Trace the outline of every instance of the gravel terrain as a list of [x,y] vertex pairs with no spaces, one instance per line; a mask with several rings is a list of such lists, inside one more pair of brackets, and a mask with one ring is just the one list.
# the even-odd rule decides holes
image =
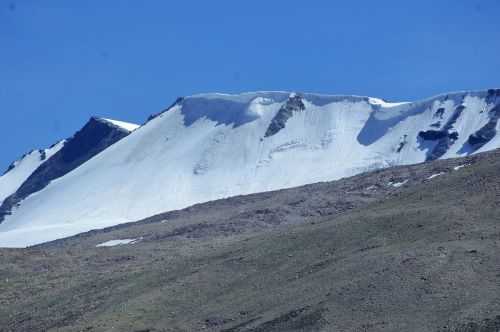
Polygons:
[[496,150],[466,158],[443,160],[376,171],[337,181],[214,201],[159,215],[140,221],[91,232],[25,249],[0,249],[0,331],[228,331],[236,332],[307,331],[499,331],[500,325],[500,151]]

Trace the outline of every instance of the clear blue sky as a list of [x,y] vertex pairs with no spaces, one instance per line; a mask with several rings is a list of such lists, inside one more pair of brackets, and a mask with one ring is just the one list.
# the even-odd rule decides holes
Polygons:
[[142,123],[149,114],[160,111],[179,96],[202,92],[235,92],[255,90],[288,90],[377,96],[392,100],[412,100],[454,90],[500,87],[500,0],[341,1],[216,1],[160,1],[92,0],[78,1],[56,0],[0,0],[0,170],[29,149],[44,147],[71,134],[82,126],[90,116],[95,115]]

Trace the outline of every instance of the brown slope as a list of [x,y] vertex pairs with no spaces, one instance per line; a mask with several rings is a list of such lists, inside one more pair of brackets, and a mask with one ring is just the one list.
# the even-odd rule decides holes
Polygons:
[[[445,160],[378,171],[339,181],[216,201],[153,217],[144,221],[88,233],[29,249],[0,250],[0,304],[0,325],[3,331],[51,330],[56,331],[305,331],[496,331],[500,324],[500,217],[500,150],[464,159]],[[110,239],[141,238],[136,244],[107,248],[94,247]],[[397,189],[387,183],[409,181]],[[455,172],[454,166],[469,164]],[[445,173],[429,180],[429,175]]]

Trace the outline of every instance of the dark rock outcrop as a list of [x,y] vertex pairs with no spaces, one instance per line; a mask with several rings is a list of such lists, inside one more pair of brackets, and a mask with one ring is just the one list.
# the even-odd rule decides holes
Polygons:
[[456,132],[452,132],[442,139],[440,139],[430,155],[428,156],[427,160],[434,160],[438,159],[445,154],[458,138],[458,133]]
[[286,102],[280,109],[272,120],[270,124],[265,133],[264,137],[269,137],[274,135],[284,128],[288,119],[292,117],[294,112],[297,112],[305,110],[305,106],[300,95],[296,94],[296,95],[290,97]]
[[473,147],[474,151],[477,150],[494,138],[497,133],[496,127],[499,119],[500,119],[500,103],[494,107],[494,108],[490,110],[489,114],[490,118],[487,124],[485,125],[473,134],[469,136],[468,141],[469,145]]
[[425,140],[438,140],[446,137],[448,134],[447,132],[439,130],[429,130],[425,131],[420,131],[418,135],[420,137]]
[[493,102],[499,98],[500,98],[500,89],[489,89],[487,93],[486,101],[489,103]]
[[[445,154],[458,138],[458,132],[455,131],[453,127],[457,120],[460,116],[465,108],[462,104],[456,107],[454,112],[450,118],[445,124],[442,129],[438,130],[431,130],[423,131],[419,132],[418,136],[424,140],[437,141],[437,143],[427,157],[427,161],[438,159]],[[443,118],[444,110],[445,109],[439,108],[433,116],[436,117]]]
[[444,108],[440,108],[435,112],[434,117],[435,118],[443,119],[444,114],[445,110]]
[[53,180],[63,176],[76,168],[111,145],[128,135],[130,132],[107,121],[99,118],[92,117],[83,128],[67,141],[63,147],[49,159],[37,168],[20,187],[14,194],[5,199],[3,203],[0,207],[0,224],[4,219],[5,215],[10,214],[11,210],[21,201],[30,195],[43,189]]
[[406,133],[401,139],[397,149],[396,151],[399,153],[401,152],[404,147],[405,147],[407,143],[407,139],[408,135]]

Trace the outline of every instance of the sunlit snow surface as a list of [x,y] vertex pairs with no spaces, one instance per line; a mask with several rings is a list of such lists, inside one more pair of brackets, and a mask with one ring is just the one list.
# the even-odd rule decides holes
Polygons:
[[0,206],[4,199],[13,194],[32,173],[43,163],[47,160],[64,146],[65,141],[63,140],[54,145],[50,148],[43,150],[34,150],[24,156],[19,160],[14,163],[13,168],[2,176],[0,176]]
[[394,187],[397,188],[404,186],[408,181],[409,180],[404,180],[400,182],[389,182],[389,185]]
[[446,174],[442,172],[439,173],[436,173],[429,176],[427,179],[430,180],[437,177]]
[[373,105],[378,105],[385,108],[390,108],[407,104],[409,104],[409,102],[396,102],[398,103],[391,102],[387,102],[381,99],[377,98],[369,97],[369,102]]
[[120,239],[116,240],[112,240],[101,243],[95,246],[98,247],[111,247],[121,245],[132,244],[136,243],[141,240],[139,239]]
[[132,131],[140,127],[140,125],[135,124],[121,121],[110,119],[105,118],[101,118],[101,119],[110,123],[120,128],[124,129],[128,131]]
[[[422,142],[418,137],[419,131],[429,129],[436,120],[436,111],[442,108],[442,123],[449,119],[457,106],[462,104],[467,107],[453,126],[460,136],[442,158],[459,157],[471,151],[466,142],[469,136],[488,122],[488,111],[492,106],[485,102],[486,92],[448,94],[412,103],[388,103],[369,97],[302,94],[305,111],[295,112],[282,130],[269,137],[263,137],[271,121],[290,96],[290,92],[260,92],[237,95],[206,94],[189,97],[144,125],[67,175],[54,181],[43,190],[27,198],[0,226],[0,246],[26,246],[76,234],[81,232],[136,220],[170,210],[183,208],[193,204],[236,195],[267,191],[322,181],[333,180],[371,170],[396,165],[424,162],[434,143]],[[500,141],[496,140],[485,145],[481,150],[499,147]]]

